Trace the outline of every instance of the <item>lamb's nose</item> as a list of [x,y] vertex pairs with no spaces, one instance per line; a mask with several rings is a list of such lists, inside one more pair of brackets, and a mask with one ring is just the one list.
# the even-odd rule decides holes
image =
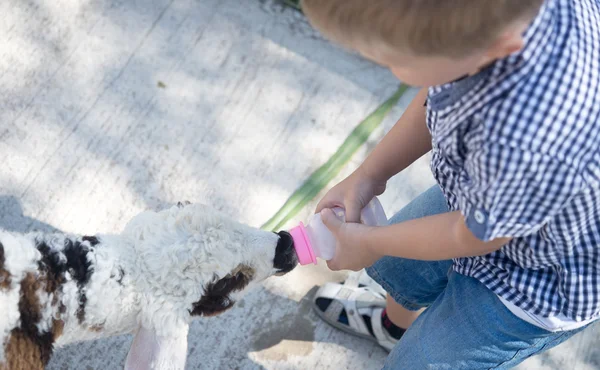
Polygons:
[[284,231],[280,231],[278,234],[280,238],[277,244],[275,255],[273,263],[274,267],[277,271],[277,273],[282,274],[289,272],[297,266],[298,262],[297,256],[294,248],[294,244],[293,240],[291,236],[288,232]]

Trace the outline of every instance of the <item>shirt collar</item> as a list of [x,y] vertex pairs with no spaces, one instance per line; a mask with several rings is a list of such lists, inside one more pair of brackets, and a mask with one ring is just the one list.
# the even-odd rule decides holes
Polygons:
[[541,62],[544,56],[548,54],[548,46],[553,38],[551,34],[555,33],[556,23],[555,14],[557,10],[556,2],[561,0],[546,0],[535,19],[532,22],[524,33],[524,41],[525,46],[519,51],[499,60],[496,60],[481,68],[477,74],[473,75],[466,75],[450,82],[432,87],[430,91],[434,93],[440,92],[449,88],[457,88],[463,90],[466,88],[472,87],[484,77],[501,78],[521,67],[526,64],[535,64]]

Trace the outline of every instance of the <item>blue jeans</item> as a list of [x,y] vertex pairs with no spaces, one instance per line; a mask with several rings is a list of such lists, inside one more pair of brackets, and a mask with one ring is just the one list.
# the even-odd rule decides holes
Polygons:
[[[476,279],[458,274],[452,270],[452,261],[420,261],[391,257],[384,257],[367,270],[368,274],[380,284],[397,303],[410,310],[426,309],[406,332],[387,358],[384,369],[404,369],[409,370],[432,369],[509,369],[531,356],[543,352],[561,343],[583,329],[565,332],[550,332],[521,320],[508,310],[495,294]],[[393,217],[390,222],[395,223],[447,212],[446,200],[437,186],[422,194]]]

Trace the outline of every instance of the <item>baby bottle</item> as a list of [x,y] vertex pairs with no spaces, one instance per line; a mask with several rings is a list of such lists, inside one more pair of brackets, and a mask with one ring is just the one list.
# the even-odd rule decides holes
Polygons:
[[[289,234],[292,236],[299,263],[302,265],[306,265],[310,263],[317,264],[317,257],[327,260],[333,258],[335,252],[336,240],[334,236],[322,221],[320,214],[314,214],[305,226],[301,221],[298,226],[289,230]],[[378,199],[375,196],[361,211],[360,223],[370,226],[383,226],[387,224],[387,219],[382,206]],[[345,222],[345,210],[336,206],[333,211],[339,219]]]

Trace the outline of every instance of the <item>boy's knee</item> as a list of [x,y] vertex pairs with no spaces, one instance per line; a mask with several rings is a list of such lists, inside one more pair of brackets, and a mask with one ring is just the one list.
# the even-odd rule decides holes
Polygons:
[[417,310],[430,305],[439,295],[443,291],[447,284],[447,274],[451,266],[451,261],[431,262],[410,260],[393,257],[384,257],[366,270],[369,276],[382,286],[394,300],[408,310]]

